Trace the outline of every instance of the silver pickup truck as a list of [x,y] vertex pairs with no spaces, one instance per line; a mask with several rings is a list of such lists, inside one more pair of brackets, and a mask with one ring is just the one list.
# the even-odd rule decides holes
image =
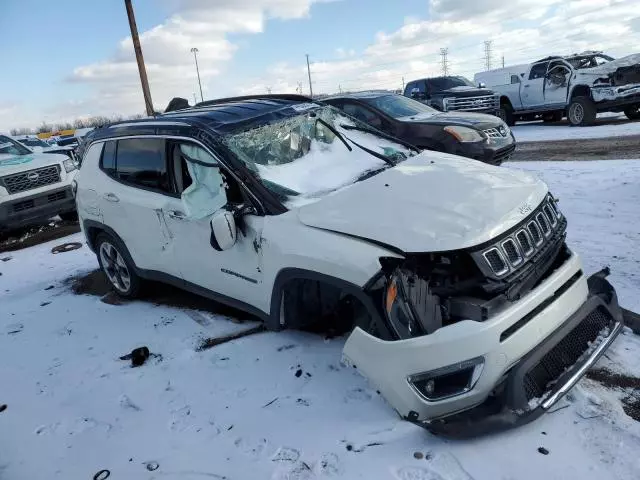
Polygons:
[[483,83],[501,95],[501,106],[505,113],[505,119],[509,125],[514,125],[517,120],[531,120],[541,118],[546,121],[559,121],[566,115],[571,125],[578,126],[585,126],[593,124],[598,112],[624,112],[628,118],[633,120],[640,119],[640,54],[630,55],[617,60],[600,52],[586,52],[566,57],[555,56],[542,59],[531,64],[518,65],[476,74],[474,78],[476,83]]

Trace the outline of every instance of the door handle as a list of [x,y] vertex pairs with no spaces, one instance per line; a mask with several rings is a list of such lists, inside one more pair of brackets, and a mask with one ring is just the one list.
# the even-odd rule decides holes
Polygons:
[[104,199],[111,202],[119,202],[119,200],[118,196],[113,193],[105,193],[103,196]]
[[531,86],[529,84],[525,84],[524,87],[524,88],[528,88]]
[[186,215],[183,212],[175,210],[171,210],[167,211],[168,216],[174,219],[181,220],[182,220],[186,219]]

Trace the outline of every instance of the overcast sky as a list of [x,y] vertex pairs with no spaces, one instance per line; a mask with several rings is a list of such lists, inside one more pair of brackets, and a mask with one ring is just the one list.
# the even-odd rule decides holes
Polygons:
[[[370,0],[133,0],[155,108],[162,111],[174,95],[193,100],[194,93],[200,98],[191,47],[197,47],[204,99],[240,94],[296,91],[300,83],[303,93],[309,93],[305,54],[310,56],[314,94],[373,88],[401,88],[404,81],[441,73],[440,48],[448,47],[449,72],[470,77],[485,68],[484,40],[492,40],[493,67],[499,67],[504,55],[506,64],[522,63],[553,54],[563,54],[598,48],[618,57],[640,51],[640,0],[388,0],[374,2]],[[0,42],[3,62],[0,71],[0,130],[70,120],[84,116],[144,113],[144,105],[123,1],[45,0],[3,0],[0,10]]]

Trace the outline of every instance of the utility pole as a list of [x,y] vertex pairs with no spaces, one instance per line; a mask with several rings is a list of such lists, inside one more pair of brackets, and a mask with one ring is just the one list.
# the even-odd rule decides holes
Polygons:
[[405,79],[403,75],[402,80],[402,91],[404,94],[405,84]]
[[142,87],[146,111],[148,116],[154,116],[154,111],[149,86],[141,47],[140,43],[132,4],[131,0],[125,0],[125,5],[127,13],[131,34]]
[[486,70],[491,70],[492,66],[492,41],[488,40],[484,42],[485,56],[485,64]]
[[196,94],[197,93],[193,92],[194,101],[194,105],[198,103],[197,101]]
[[309,56],[310,55],[306,54],[306,60],[307,64],[308,76],[310,92],[310,97],[313,98],[312,82],[311,77],[309,61]]
[[195,64],[196,68],[201,98],[201,101],[204,101],[203,98],[201,83],[199,72],[199,69],[197,59],[197,54],[199,50],[195,47],[190,50],[194,55]]
[[341,83],[340,85],[339,83],[339,93],[342,93]]
[[448,75],[448,58],[447,60],[448,54],[448,48],[442,48],[440,49],[441,61],[441,67],[443,75],[446,76]]
[[505,57],[506,56],[502,55],[502,67],[504,70],[505,66]]

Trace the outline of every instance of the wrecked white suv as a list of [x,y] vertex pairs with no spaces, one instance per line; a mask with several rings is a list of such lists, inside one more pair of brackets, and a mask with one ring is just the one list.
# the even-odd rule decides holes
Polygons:
[[578,256],[565,245],[566,220],[543,182],[523,172],[490,166],[456,156],[417,150],[332,108],[299,96],[279,95],[218,100],[144,120],[113,124],[90,133],[77,180],[77,203],[83,231],[112,286],[123,296],[135,296],[144,279],[160,280],[243,309],[263,319],[269,329],[320,327],[349,334],[344,349],[344,360],[365,375],[403,418],[441,434],[470,435],[528,422],[548,409],[582,377],[620,332],[623,319],[615,293],[602,272],[587,279]]

